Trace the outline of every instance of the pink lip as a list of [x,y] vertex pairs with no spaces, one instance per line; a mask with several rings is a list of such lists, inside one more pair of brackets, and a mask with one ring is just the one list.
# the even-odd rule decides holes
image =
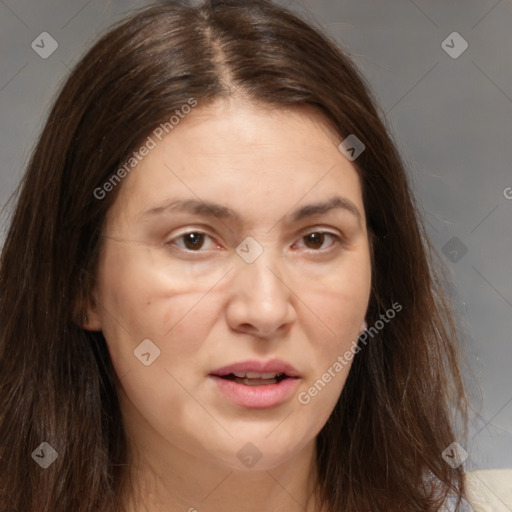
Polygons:
[[290,377],[300,377],[299,372],[291,364],[279,359],[272,359],[267,361],[249,360],[244,361],[232,364],[212,371],[209,375],[218,376],[223,376],[231,374],[229,373],[242,372],[247,372],[270,373],[270,372],[283,373]]
[[280,404],[289,398],[293,393],[301,379],[293,377],[286,378],[275,384],[270,384],[254,386],[250,386],[233,381],[224,379],[218,376],[210,375],[217,385],[219,390],[229,399],[238,405],[248,408],[261,409],[274,407]]
[[[300,381],[300,376],[298,371],[290,364],[278,359],[273,359],[265,362],[255,360],[250,360],[237,363],[226,366],[213,371],[209,376],[213,379],[224,396],[238,405],[248,408],[261,409],[274,407],[282,403],[292,396]],[[223,379],[222,376],[237,372],[251,372],[268,373],[273,372],[286,374],[288,377],[274,384],[266,384],[254,386],[250,386],[238,383],[236,381]]]

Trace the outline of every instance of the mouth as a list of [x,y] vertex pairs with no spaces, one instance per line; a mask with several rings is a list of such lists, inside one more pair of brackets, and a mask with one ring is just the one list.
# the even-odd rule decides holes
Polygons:
[[254,360],[237,363],[212,371],[209,375],[216,384],[218,389],[223,397],[236,404],[246,408],[259,409],[275,407],[289,400],[296,389],[301,378],[297,370],[290,364],[277,359],[264,362]]
[[251,385],[250,381],[255,380],[270,380],[274,379],[281,380],[284,378],[301,377],[296,368],[289,363],[280,359],[273,359],[265,361],[253,360],[248,360],[235,363],[216,369],[209,374],[223,378],[248,380],[250,382],[246,385]]
[[264,373],[260,374],[252,372],[237,372],[222,376],[217,376],[223,379],[233,381],[239,384],[242,384],[248,386],[256,386],[276,384],[283,380],[291,377],[283,373],[278,374],[273,372]]

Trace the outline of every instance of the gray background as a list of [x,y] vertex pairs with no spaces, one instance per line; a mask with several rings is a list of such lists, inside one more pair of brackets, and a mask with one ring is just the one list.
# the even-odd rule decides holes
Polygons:
[[[463,446],[469,454],[466,469],[512,467],[512,274],[510,270],[512,202],[512,188],[511,156],[512,112],[512,2],[503,0],[414,1],[410,0],[281,1],[323,28],[353,57],[370,83],[410,171],[412,183],[433,243],[450,269],[453,282],[451,289],[461,318],[460,329],[467,346],[467,357],[473,369],[471,380],[478,399],[469,439]],[[144,1],[54,0],[0,0],[0,33],[2,52],[0,67],[0,150],[2,155],[0,173],[0,208],[4,205],[18,183],[57,90],[71,67],[103,30],[132,8],[147,5]],[[48,32],[58,43],[58,49],[46,59],[41,58],[30,45],[43,32]],[[457,58],[449,57],[441,43],[455,30],[468,42],[468,49]],[[3,240],[9,217],[9,208],[0,217],[0,245]],[[462,46],[448,38],[447,44],[458,50]]]

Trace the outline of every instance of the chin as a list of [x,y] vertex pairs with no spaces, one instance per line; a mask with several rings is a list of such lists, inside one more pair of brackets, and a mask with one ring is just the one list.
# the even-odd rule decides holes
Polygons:
[[216,451],[217,461],[231,470],[236,471],[266,471],[274,469],[282,465],[295,455],[297,455],[307,442],[291,442],[289,436],[282,439],[279,435],[274,439],[269,438],[269,433],[271,430],[266,429],[242,439],[239,437],[229,440],[228,445],[223,447]]

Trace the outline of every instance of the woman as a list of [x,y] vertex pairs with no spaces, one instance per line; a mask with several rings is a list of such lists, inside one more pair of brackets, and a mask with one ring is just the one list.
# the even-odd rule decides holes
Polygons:
[[2,511],[275,511],[431,511],[460,506],[464,491],[462,462],[453,425],[454,410],[464,419],[465,403],[454,324],[410,190],[402,162],[379,116],[367,87],[348,57],[322,34],[286,10],[262,0],[226,0],[194,5],[167,1],[141,10],[114,26],[78,63],[58,96],[27,169],[3,251],[0,270],[1,458],[8,470],[1,474]]

